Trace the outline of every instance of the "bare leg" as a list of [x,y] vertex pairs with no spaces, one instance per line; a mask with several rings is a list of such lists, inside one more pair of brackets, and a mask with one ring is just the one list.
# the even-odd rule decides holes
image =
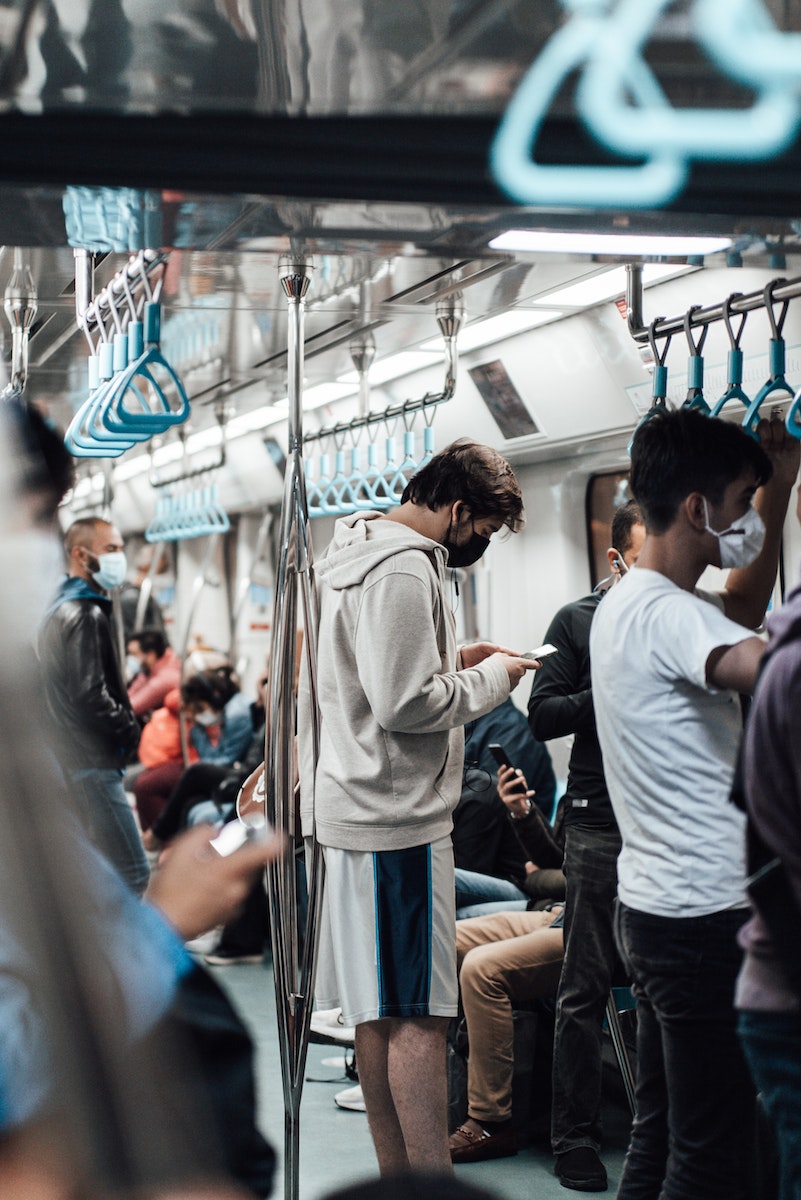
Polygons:
[[371,1131],[382,1176],[410,1168],[448,1173],[452,1171],[447,1131],[446,1032],[449,1019],[441,1017],[395,1018],[356,1026],[356,1059]]
[[388,1019],[358,1024],[355,1029],[355,1049],[359,1081],[363,1092],[368,1119],[381,1174],[386,1175],[409,1169],[409,1165],[403,1135],[390,1088],[388,1073],[389,1040],[391,1023]]
[[392,1019],[388,1058],[390,1087],[404,1138],[408,1160],[412,1168],[450,1174],[453,1170],[448,1142],[447,1113],[446,1033],[449,1019],[442,1017]]

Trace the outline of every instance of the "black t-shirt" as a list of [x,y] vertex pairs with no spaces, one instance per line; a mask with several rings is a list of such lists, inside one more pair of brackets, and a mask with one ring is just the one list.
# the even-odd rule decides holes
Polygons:
[[592,594],[561,608],[551,622],[544,639],[558,648],[558,653],[544,660],[542,667],[536,672],[528,707],[529,723],[535,737],[541,742],[574,733],[575,739],[570,758],[564,822],[597,825],[616,825],[604,777],[601,752],[597,735],[592,697],[589,654],[590,626],[601,596]]

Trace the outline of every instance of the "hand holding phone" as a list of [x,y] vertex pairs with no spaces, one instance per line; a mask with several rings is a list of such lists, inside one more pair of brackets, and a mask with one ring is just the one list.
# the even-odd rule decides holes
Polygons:
[[521,657],[528,660],[537,660],[541,661],[546,658],[554,654],[558,653],[558,648],[549,643],[547,643],[537,648],[523,653]]

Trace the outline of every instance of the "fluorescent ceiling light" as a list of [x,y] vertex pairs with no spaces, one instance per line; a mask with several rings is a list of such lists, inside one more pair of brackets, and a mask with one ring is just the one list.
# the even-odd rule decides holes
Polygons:
[[[625,267],[616,267],[586,279],[580,280],[563,288],[545,293],[530,302],[569,307],[586,308],[626,292],[626,274]],[[674,264],[643,264],[643,286],[650,286],[669,276],[673,276],[695,268],[678,267]]]
[[340,381],[326,382],[304,389],[302,396],[302,405],[304,409],[314,409],[356,394],[357,390],[352,383]]
[[228,421],[226,427],[226,436],[228,440],[256,431],[260,430],[285,419],[285,411],[277,409],[277,406],[270,405],[255,409],[235,417]]
[[[562,316],[561,311],[542,308],[540,309],[513,309],[494,317],[474,322],[462,328],[458,334],[457,345],[460,352],[467,352],[519,334]],[[435,346],[436,342],[423,343],[422,350]]]
[[187,438],[187,451],[191,454],[204,449],[219,445],[222,439],[222,433],[219,425],[215,425],[193,434]]
[[596,255],[649,256],[680,256],[711,254],[726,249],[731,245],[731,239],[727,237],[576,233],[561,231],[509,230],[488,243],[492,249],[514,252],[570,253]]
[[[404,351],[375,362],[370,368],[368,379],[371,385],[378,385],[436,365],[442,360],[444,353],[444,343],[442,338],[437,338],[416,351]],[[339,377],[339,382],[349,384],[358,383],[359,377],[357,372],[353,371]]]
[[131,479],[148,471],[150,464],[150,459],[148,454],[139,454],[120,462],[114,468],[114,473],[113,477],[115,482],[122,482]]
[[179,460],[183,455],[184,450],[183,446],[180,442],[176,441],[160,447],[154,451],[152,458],[154,466],[161,466]]

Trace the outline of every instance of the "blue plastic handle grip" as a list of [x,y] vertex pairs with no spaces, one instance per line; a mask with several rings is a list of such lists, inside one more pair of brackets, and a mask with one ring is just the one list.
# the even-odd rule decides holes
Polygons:
[[663,364],[657,364],[654,369],[652,395],[656,398],[665,397],[667,392],[668,372],[667,366]]
[[145,307],[145,342],[149,345],[155,345],[159,343],[160,337],[160,304],[153,302],[149,302]]

